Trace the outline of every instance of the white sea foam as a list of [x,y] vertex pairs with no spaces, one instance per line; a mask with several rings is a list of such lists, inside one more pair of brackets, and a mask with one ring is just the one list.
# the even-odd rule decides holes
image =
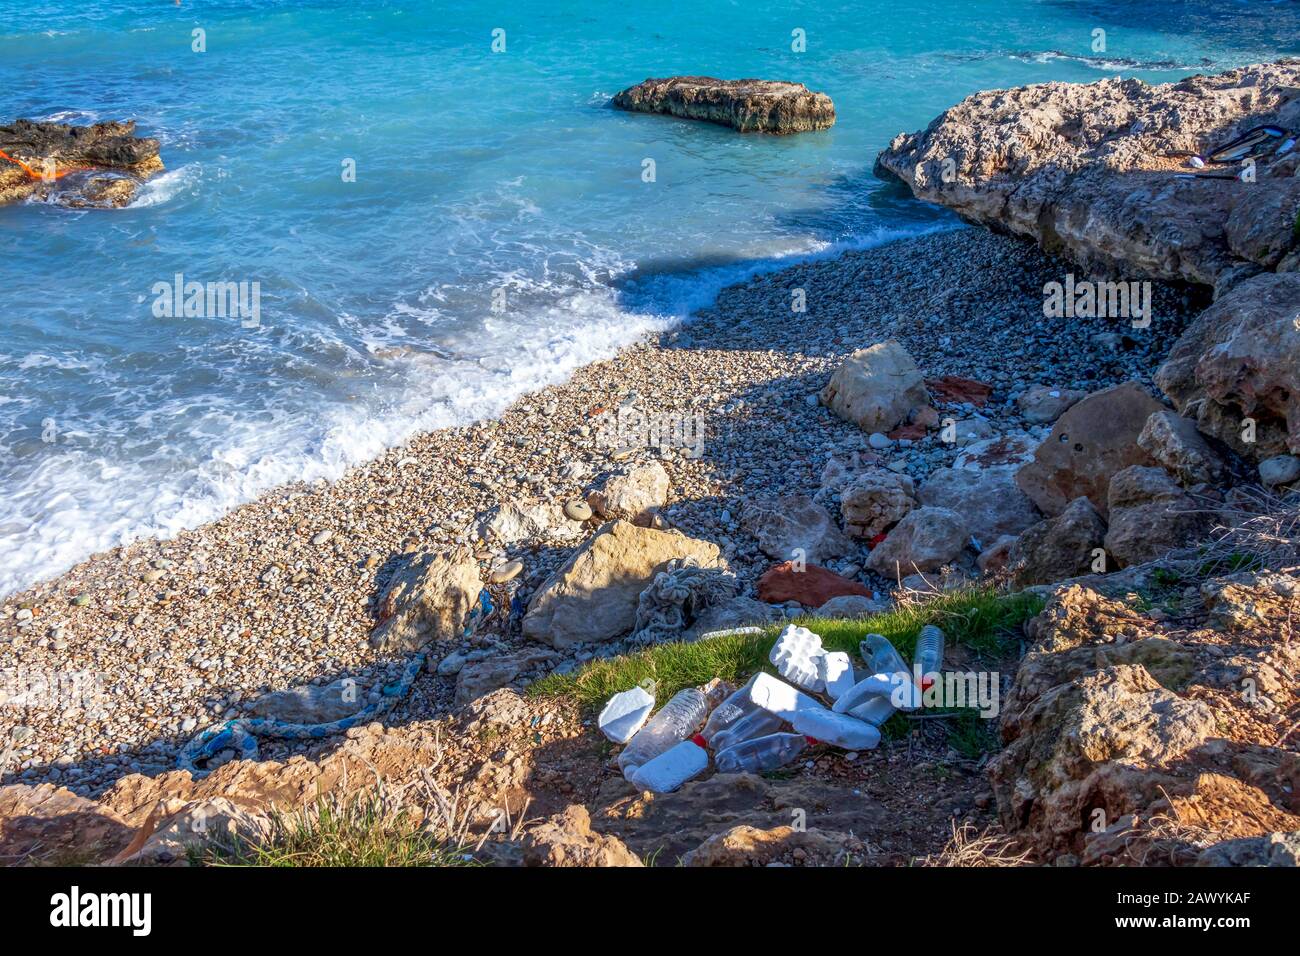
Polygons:
[[[401,388],[377,409],[372,403],[340,402],[325,408],[295,409],[289,404],[255,415],[241,412],[236,399],[221,407],[216,396],[202,404],[163,401],[129,423],[137,427],[144,417],[151,437],[175,422],[184,422],[204,455],[181,473],[175,466],[175,449],[156,437],[140,448],[109,447],[114,440],[129,441],[128,425],[108,419],[85,422],[80,432],[62,434],[63,454],[49,456],[0,502],[0,595],[62,572],[90,554],[144,537],[169,537],[210,520],[288,481],[330,479],[420,432],[499,415],[517,397],[565,379],[582,366],[607,357],[647,333],[671,327],[714,297],[720,289],[765,271],[945,228],[933,226],[911,230],[886,230],[846,243],[798,243],[760,259],[673,276],[663,306],[630,311],[616,286],[586,278],[581,287],[563,292],[559,280],[526,281],[514,276],[518,300],[531,303],[524,312],[492,316],[458,333],[440,335],[436,349],[420,348],[400,319],[423,317],[440,326],[436,289],[418,303],[394,302],[391,319],[370,326],[372,352],[400,340],[415,347],[397,350],[387,361],[399,367]],[[579,264],[583,276],[628,273],[628,265],[607,253]]]

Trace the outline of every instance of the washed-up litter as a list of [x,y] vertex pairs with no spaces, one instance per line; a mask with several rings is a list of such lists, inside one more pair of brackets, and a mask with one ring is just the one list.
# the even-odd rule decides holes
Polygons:
[[661,793],[673,791],[705,770],[709,763],[708,751],[699,737],[682,741],[648,762],[634,770],[628,779],[641,790]]
[[754,739],[740,742],[717,754],[715,761],[719,772],[762,772],[777,769],[795,760],[809,745],[809,737],[795,733],[776,733]]
[[835,701],[855,685],[855,675],[850,656],[844,652],[826,652],[818,658],[818,675],[827,695]]
[[818,711],[808,710],[796,712],[791,723],[796,731],[825,743],[848,750],[874,749],[880,741],[880,731],[876,726],[854,717],[823,709]]
[[[642,790],[669,793],[708,769],[710,751],[719,772],[761,772],[791,764],[810,744],[823,743],[858,752],[879,745],[881,724],[897,709],[910,710],[920,705],[921,693],[907,664],[884,636],[870,633],[859,646],[869,675],[858,681],[848,654],[825,651],[819,636],[805,628],[790,626],[783,631],[769,658],[785,677],[802,684],[806,691],[764,671],[757,673],[737,691],[715,679],[702,688],[687,688],[679,692],[631,738],[617,762],[626,779]],[[943,660],[944,636],[940,629],[927,625],[918,641],[914,673],[936,676]],[[642,700],[629,691],[613,696],[602,713],[601,728],[605,730],[605,716],[620,701]],[[830,697],[834,707],[827,707],[814,693]],[[781,730],[788,722],[794,733]]]
[[627,744],[647,720],[655,704],[654,681],[647,681],[642,685],[614,695],[606,704],[598,718],[598,728],[612,743]]
[[769,655],[770,662],[775,665],[780,676],[793,683],[812,692],[824,691],[824,684],[819,674],[819,661],[825,653],[820,636],[805,627],[789,625],[780,634]]

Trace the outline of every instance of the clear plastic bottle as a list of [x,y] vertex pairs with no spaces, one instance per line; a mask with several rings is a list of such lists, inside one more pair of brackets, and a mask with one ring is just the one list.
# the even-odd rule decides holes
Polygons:
[[[900,673],[906,676],[900,679],[900,684],[889,697],[891,705],[903,710],[911,710],[920,704],[918,690],[912,679],[912,671],[893,646],[886,638],[878,634],[868,634],[860,646],[860,652],[873,673],[895,675]],[[870,719],[859,714],[854,714],[862,719]]]
[[715,736],[732,726],[750,714],[760,710],[749,692],[754,681],[752,677],[747,684],[734,692],[713,710],[700,735],[711,748]]
[[784,722],[782,718],[756,706],[754,709],[716,733],[708,742],[714,751],[718,752],[743,741],[770,734],[780,729]]
[[719,772],[760,772],[773,770],[791,763],[808,747],[809,739],[803,735],[791,733],[776,733],[735,744],[715,756],[715,764]]
[[940,671],[945,645],[945,636],[941,629],[932,625],[927,625],[922,628],[916,645],[913,664],[916,676],[922,689],[926,689],[933,683]]
[[685,688],[679,692],[635,734],[618,758],[618,765],[626,777],[636,768],[665,752],[678,743],[691,737],[702,727],[709,712],[709,702],[705,693],[698,688]]

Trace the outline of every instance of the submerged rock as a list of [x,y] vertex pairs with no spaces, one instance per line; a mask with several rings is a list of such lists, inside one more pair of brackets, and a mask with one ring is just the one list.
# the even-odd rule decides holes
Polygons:
[[683,118],[703,120],[731,127],[742,132],[760,132],[787,134],[830,128],[835,122],[835,110],[830,97],[796,83],[755,79],[725,80],[701,76],[676,76],[662,79],[650,78],[615,95],[611,103],[617,108],[630,111],[665,114]]
[[158,140],[134,136],[135,122],[107,122],[84,126],[22,120],[0,127],[0,148],[11,160],[0,157],[0,204],[34,198],[78,208],[123,206],[131,201],[139,184],[163,169]]

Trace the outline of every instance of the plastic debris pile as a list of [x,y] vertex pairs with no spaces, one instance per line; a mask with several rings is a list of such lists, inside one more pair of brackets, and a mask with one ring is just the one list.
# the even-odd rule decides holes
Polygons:
[[718,772],[765,772],[793,763],[810,745],[825,744],[853,751],[876,748],[880,741],[880,726],[896,711],[910,711],[920,706],[922,691],[937,675],[944,651],[944,634],[935,626],[924,627],[910,668],[889,641],[879,634],[868,634],[859,647],[865,670],[856,670],[849,653],[825,650],[819,635],[804,627],[787,625],[768,656],[780,676],[759,672],[737,690],[716,679],[701,687],[680,690],[654,715],[655,689],[653,681],[612,696],[598,717],[598,726],[610,741],[626,745],[616,760],[626,779],[643,791],[670,792],[707,770],[711,761]]

